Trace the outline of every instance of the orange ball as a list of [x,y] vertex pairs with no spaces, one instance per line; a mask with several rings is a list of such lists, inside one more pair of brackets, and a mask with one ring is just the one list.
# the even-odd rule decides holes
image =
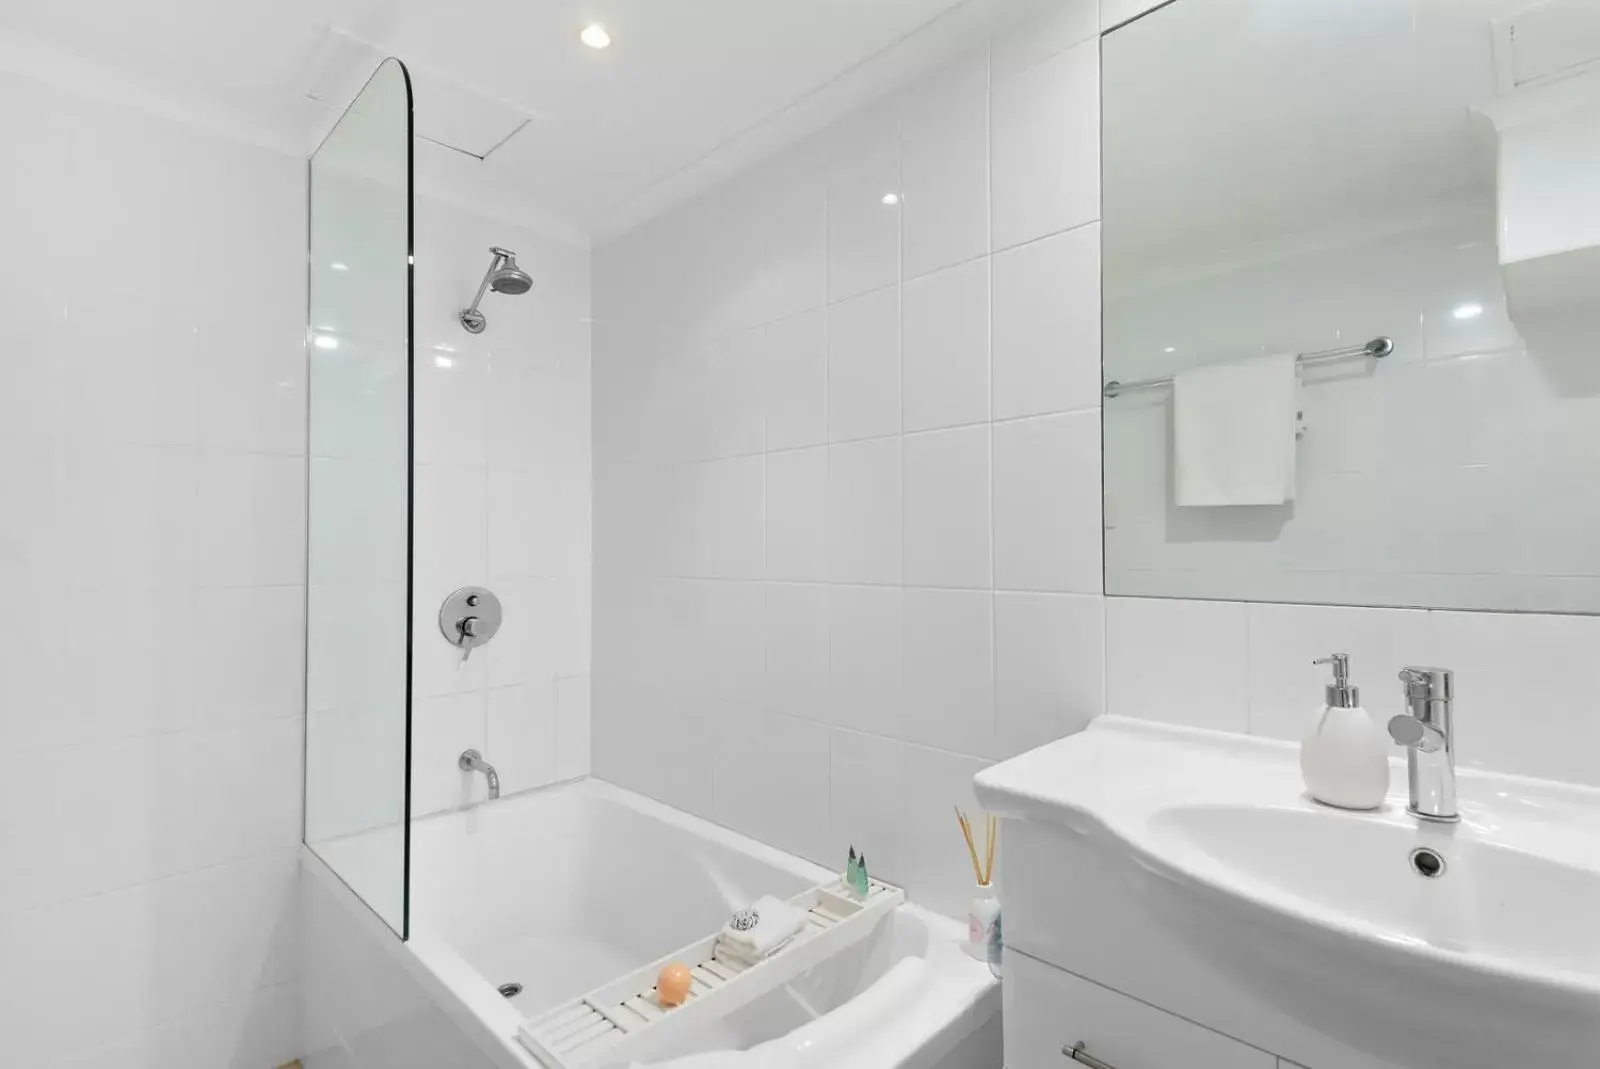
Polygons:
[[673,962],[663,967],[658,977],[657,988],[657,997],[660,1005],[667,1008],[679,1006],[688,998],[691,985],[691,976],[689,968],[680,962]]

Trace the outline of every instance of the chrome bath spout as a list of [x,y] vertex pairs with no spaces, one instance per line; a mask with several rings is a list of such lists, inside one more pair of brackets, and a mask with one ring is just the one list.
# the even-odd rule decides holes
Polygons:
[[458,767],[464,771],[476,771],[484,773],[487,779],[489,800],[499,799],[500,792],[498,775],[494,767],[485,761],[480,752],[474,749],[469,749],[462,752],[458,760]]

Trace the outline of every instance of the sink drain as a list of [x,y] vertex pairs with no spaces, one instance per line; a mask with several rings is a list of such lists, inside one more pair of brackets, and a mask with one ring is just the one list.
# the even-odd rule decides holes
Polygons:
[[1409,856],[1410,864],[1414,872],[1426,878],[1431,879],[1437,878],[1444,873],[1446,866],[1445,858],[1436,851],[1430,848],[1422,847],[1413,850]]
[[509,999],[513,998],[521,993],[523,989],[523,985],[515,982],[508,982],[498,986],[497,990],[501,996]]

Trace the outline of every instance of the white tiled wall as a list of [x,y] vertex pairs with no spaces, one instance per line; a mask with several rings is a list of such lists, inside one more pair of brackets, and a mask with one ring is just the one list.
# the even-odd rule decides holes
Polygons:
[[971,805],[970,777],[985,764],[1076,728],[1101,708],[1102,668],[1098,501],[1098,56],[1094,4],[1070,3],[664,218],[595,251],[596,694],[593,741],[597,774],[829,864],[855,844],[875,870],[945,911],[963,910],[971,878],[950,805]]
[[[304,160],[234,143],[6,75],[0,80],[0,593],[7,605],[0,646],[0,1062],[31,1066],[269,1066],[298,1054],[293,895],[301,810],[305,363]],[[247,254],[248,278],[217,265]]]
[[[412,813],[418,816],[484,798],[486,780],[456,767],[460,751],[475,747],[496,767],[504,795],[588,773],[590,560],[589,250],[559,243],[503,222],[473,216],[438,201],[419,198],[416,209],[416,366]],[[486,585],[500,596],[505,619],[500,634],[465,661],[440,633],[437,614],[445,595],[464,585]],[[510,248],[535,283],[525,296],[487,295],[481,307],[489,321],[485,334],[469,335],[455,316],[470,301],[489,262],[491,245]]]
[[1114,713],[1298,741],[1321,705],[1328,669],[1310,662],[1333,652],[1350,652],[1353,682],[1360,686],[1363,705],[1380,719],[1402,711],[1396,674],[1407,664],[1438,665],[1456,670],[1458,761],[1465,766],[1599,785],[1600,711],[1595,700],[1600,674],[1593,652],[1600,643],[1600,617],[1417,610],[1107,597],[1106,602],[1107,708]]

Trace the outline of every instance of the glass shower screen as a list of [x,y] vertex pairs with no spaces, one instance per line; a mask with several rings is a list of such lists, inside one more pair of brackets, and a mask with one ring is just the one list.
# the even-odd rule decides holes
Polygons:
[[309,422],[305,841],[402,939],[407,935],[408,820],[412,398],[412,102],[408,75],[400,61],[389,59],[381,65],[309,162]]

